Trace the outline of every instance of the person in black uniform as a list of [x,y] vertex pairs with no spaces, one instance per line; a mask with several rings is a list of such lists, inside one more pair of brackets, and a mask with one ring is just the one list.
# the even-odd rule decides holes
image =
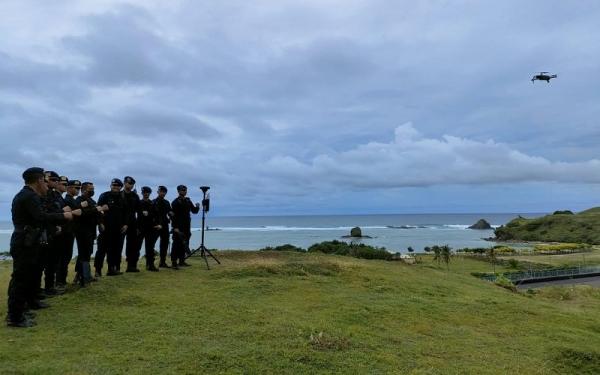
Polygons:
[[169,244],[169,227],[170,219],[173,215],[170,202],[165,199],[168,189],[164,186],[158,186],[158,196],[153,201],[157,211],[157,221],[160,226],[157,235],[154,239],[155,243],[160,237],[160,258],[159,267],[170,268],[166,262],[167,253]]
[[[60,260],[60,257],[65,240],[64,235],[64,226],[51,224],[47,226],[48,242],[46,247],[43,267],[44,279],[44,293],[50,296],[62,293],[64,290],[60,291],[55,288],[56,274]],[[45,199],[45,206],[47,211],[53,213],[60,213],[71,210],[67,207],[65,210],[66,204],[61,194],[61,190],[66,191],[66,185],[64,188],[59,176],[55,171],[45,171],[48,189]]]
[[76,200],[76,207],[82,209],[82,215],[77,221],[75,229],[75,234],[77,242],[78,252],[77,262],[75,267],[77,274],[75,281],[84,286],[91,281],[94,280],[91,274],[90,263],[91,256],[93,252],[93,245],[97,235],[96,229],[99,223],[101,215],[108,210],[108,205],[97,206],[93,198],[95,191],[93,183],[89,182],[84,182],[81,186],[81,195]]
[[171,205],[173,213],[173,244],[171,253],[172,269],[178,270],[178,266],[190,266],[185,261],[185,257],[186,253],[189,249],[189,241],[191,237],[191,218],[190,213],[197,214],[200,208],[200,203],[193,204],[187,196],[187,187],[184,185],[178,185],[177,190],[179,196],[173,201]]
[[139,241],[140,241],[140,245],[144,240],[146,263],[146,269],[154,272],[158,271],[154,264],[154,245],[158,232],[162,228],[158,222],[158,213],[157,208],[153,201],[149,199],[152,191],[150,187],[145,186],[141,189],[143,197],[141,201],[140,200],[138,215],[138,226],[141,233]]
[[[68,267],[73,255],[73,248],[75,236],[74,233],[74,228],[76,224],[75,219],[74,222],[68,223],[64,226],[64,241],[62,245],[56,277],[56,286],[59,291],[64,291],[66,288],[68,272]],[[79,194],[81,186],[81,182],[78,180],[68,180],[67,185],[67,192],[64,198],[66,205],[72,210],[77,209],[76,199]]]
[[101,206],[107,205],[109,209],[102,218],[100,226],[101,238],[99,249],[100,254],[96,254],[95,265],[96,271],[101,273],[102,265],[104,261],[104,254],[106,254],[108,266],[107,276],[121,275],[120,268],[124,235],[128,228],[127,226],[125,201],[121,191],[123,184],[120,179],[116,178],[111,181],[111,190],[101,194],[97,204]]
[[59,224],[72,218],[72,212],[54,213],[49,213],[44,210],[42,198],[47,192],[47,186],[44,180],[44,170],[40,168],[29,168],[22,175],[26,185],[14,198],[12,202],[12,220],[14,228],[10,244],[10,253],[13,259],[13,270],[8,289],[8,312],[6,320],[8,326],[19,327],[32,327],[35,323],[32,318],[26,315],[27,308],[35,308],[48,307],[35,299],[39,285],[39,278],[38,274],[41,246],[45,241],[45,229],[48,224]]
[[137,265],[140,255],[141,242],[140,239],[141,232],[137,224],[137,218],[136,216],[139,211],[140,200],[138,195],[134,188],[136,181],[131,176],[126,176],[124,179],[124,188],[122,194],[125,201],[126,213],[126,223],[127,227],[126,236],[126,255],[127,267],[126,272],[139,272]]

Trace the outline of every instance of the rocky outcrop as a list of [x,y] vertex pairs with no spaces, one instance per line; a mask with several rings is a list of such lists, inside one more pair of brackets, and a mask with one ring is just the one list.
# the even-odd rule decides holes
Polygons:
[[488,230],[493,229],[491,225],[485,220],[483,219],[481,219],[474,224],[470,226],[469,225],[469,229],[483,230]]
[[362,237],[362,232],[360,227],[355,227],[351,229],[350,234],[351,237]]

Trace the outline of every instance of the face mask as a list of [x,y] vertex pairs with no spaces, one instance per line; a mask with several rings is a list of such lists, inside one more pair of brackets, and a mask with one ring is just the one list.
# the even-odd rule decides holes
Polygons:
[[94,190],[89,190],[88,192],[88,196],[91,197],[93,197],[95,192]]

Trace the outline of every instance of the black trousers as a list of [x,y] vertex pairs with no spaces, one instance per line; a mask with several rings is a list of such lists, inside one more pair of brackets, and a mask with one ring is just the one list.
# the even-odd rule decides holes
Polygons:
[[64,242],[64,236],[61,234],[51,239],[46,247],[46,250],[44,256],[45,261],[44,264],[44,286],[46,290],[51,289],[55,287],[56,275],[60,260],[61,253]]
[[160,263],[165,263],[166,261],[169,243],[169,231],[168,224],[165,224],[156,234],[154,240],[153,249],[156,242],[160,238]]
[[137,264],[140,257],[141,242],[142,242],[140,233],[138,233],[138,227],[135,225],[131,225],[133,226],[128,227],[126,234],[126,260],[129,267],[135,268]]
[[191,237],[191,232],[180,232],[179,233],[173,232],[173,243],[171,251],[171,260],[174,264],[178,261],[183,262],[185,258],[186,252],[189,248],[189,240]]
[[146,265],[153,265],[155,257],[154,250],[154,245],[156,241],[158,235],[158,231],[152,228],[148,228],[142,230],[139,241],[141,246],[142,240],[144,244],[146,261]]
[[67,280],[68,272],[68,267],[71,260],[73,256],[73,248],[75,237],[74,233],[64,233],[63,238],[63,242],[59,254],[59,259],[58,266],[56,274],[56,284],[66,284]]
[[27,303],[33,300],[38,293],[40,276],[40,250],[39,246],[32,247],[16,246],[11,246],[10,253],[13,259],[13,270],[8,288],[8,314],[9,318],[16,321],[22,319],[23,314],[26,309]]
[[122,256],[122,251],[124,239],[124,235],[121,233],[119,228],[106,228],[104,232],[101,235],[101,239],[99,239],[99,254],[96,255],[95,264],[95,268],[101,271],[104,260],[104,254],[106,256],[109,269],[113,267],[119,270]]
[[104,233],[100,233],[97,239],[97,250],[95,255],[94,264],[94,268],[95,268],[97,272],[101,272],[102,268],[103,268],[104,262],[106,255],[106,248],[104,240]]

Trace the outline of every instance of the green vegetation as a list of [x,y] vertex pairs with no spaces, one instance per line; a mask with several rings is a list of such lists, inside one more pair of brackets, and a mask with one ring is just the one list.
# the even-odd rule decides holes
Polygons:
[[288,251],[301,252],[305,252],[308,250],[289,244],[285,244],[278,246],[274,247],[270,247],[270,246],[260,249],[259,251]]
[[600,208],[595,208],[575,214],[567,211],[556,211],[554,214],[545,216],[540,218],[530,219],[519,217],[500,227],[495,230],[495,234],[498,239],[504,241],[532,241],[553,242],[576,243],[600,244]]
[[[534,374],[600,373],[600,290],[587,287],[553,288],[534,293],[514,293],[471,276],[470,272],[489,272],[492,265],[463,256],[453,256],[450,271],[426,255],[418,265],[322,254],[273,251],[249,252],[220,251],[221,264],[207,272],[201,259],[191,259],[192,267],[179,271],[144,272],[101,280],[84,289],[73,288],[70,293],[51,299],[52,307],[38,312],[38,325],[30,329],[0,328],[0,374],[53,374],[308,373],[354,373],[477,374],[520,373]],[[0,262],[0,286],[5,292],[10,274],[10,262]],[[1,293],[0,304],[6,307],[6,293]],[[508,270],[499,264],[497,272]]]
[[392,260],[393,255],[384,248],[382,247],[375,247],[362,244],[349,243],[341,241],[334,240],[332,241],[327,241],[315,244],[308,248],[308,252],[320,252],[325,254],[342,255],[365,259],[373,259]]
[[545,254],[562,254],[579,252],[584,251],[591,251],[591,245],[585,244],[562,243],[558,244],[534,244],[534,252]]

